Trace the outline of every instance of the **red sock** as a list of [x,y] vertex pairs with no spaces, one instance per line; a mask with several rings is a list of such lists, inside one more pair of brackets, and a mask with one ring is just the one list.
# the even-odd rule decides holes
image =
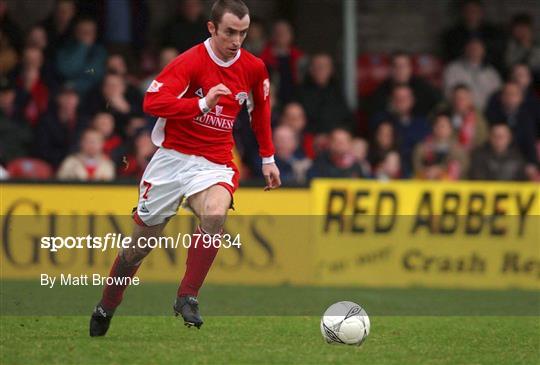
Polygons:
[[[192,239],[192,243],[188,250],[188,253],[186,263],[186,271],[177,293],[179,297],[187,295],[197,296],[199,290],[202,285],[209,270],[218,252],[218,248],[211,244],[209,248],[203,247],[204,244],[202,236],[195,248],[195,238]],[[209,234],[204,232],[200,226],[198,226],[194,234]]]
[[[106,285],[104,289],[102,298],[101,303],[105,308],[109,310],[113,310],[121,303],[125,289],[127,288],[127,284],[121,285]],[[137,271],[140,265],[130,266],[127,265],[119,254],[116,258],[110,270],[109,277],[128,277],[132,278]]]

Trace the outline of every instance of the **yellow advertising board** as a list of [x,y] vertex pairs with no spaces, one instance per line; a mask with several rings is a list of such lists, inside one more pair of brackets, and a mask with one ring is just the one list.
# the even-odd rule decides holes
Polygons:
[[[322,180],[313,181],[311,189],[285,189],[269,192],[254,188],[241,188],[235,195],[235,209],[228,218],[225,228],[231,235],[240,234],[241,247],[221,249],[207,280],[212,283],[275,285],[279,284],[407,287],[412,286],[480,288],[540,288],[540,189],[538,184],[469,182],[451,183],[406,181],[385,183],[360,180]],[[43,236],[104,236],[108,233],[129,236],[133,224],[129,214],[137,199],[137,186],[2,184],[0,190],[1,278],[39,280],[39,274],[58,275],[62,273],[83,274],[106,273],[116,254],[116,250],[102,251],[94,248],[64,249],[54,252],[39,246]],[[149,255],[140,271],[141,280],[177,282],[183,275],[186,249],[181,246],[176,249],[157,249]],[[195,219],[185,211],[169,222],[165,235],[190,234],[196,225]]]
[[[0,267],[1,278],[7,279],[18,278],[38,280],[41,274],[56,275],[71,273],[75,275],[99,273],[106,275],[118,250],[76,249],[59,249],[56,253],[40,247],[41,237],[76,237],[89,235],[103,237],[110,232],[129,236],[133,225],[130,213],[137,202],[137,186],[83,185],[35,185],[5,184],[0,187],[0,226],[2,241]],[[286,189],[264,193],[263,188],[245,188],[235,194],[235,207],[227,221],[225,230],[233,236],[239,234],[241,246],[221,250],[208,277],[208,282],[218,283],[267,284],[307,284],[312,278],[311,265],[313,261],[306,256],[310,244],[308,220],[310,209],[310,195],[307,189]],[[142,280],[179,281],[185,270],[186,249],[181,243],[177,249],[168,248],[156,249],[146,259],[139,273]],[[173,237],[190,234],[194,231],[196,221],[188,212],[181,209],[178,216],[170,220],[164,235]]]
[[314,225],[313,236],[317,243],[317,282],[322,285],[353,285],[402,287],[413,285],[435,287],[499,288],[515,287],[540,289],[540,190],[538,184],[527,184],[474,182],[464,183],[420,182],[414,181],[385,183],[348,180],[319,180],[312,184],[313,213],[319,216],[319,224]]

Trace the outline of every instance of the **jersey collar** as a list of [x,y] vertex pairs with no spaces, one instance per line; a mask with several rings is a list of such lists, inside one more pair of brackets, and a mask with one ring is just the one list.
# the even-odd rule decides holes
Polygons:
[[236,62],[239,58],[241,54],[241,49],[239,49],[235,57],[232,59],[226,62],[220,59],[214,52],[210,44],[210,38],[208,38],[204,43],[206,49],[211,59],[218,65],[222,67],[229,67]]

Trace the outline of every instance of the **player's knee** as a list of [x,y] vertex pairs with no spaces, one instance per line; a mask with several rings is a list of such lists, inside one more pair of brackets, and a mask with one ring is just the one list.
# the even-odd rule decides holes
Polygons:
[[205,202],[204,207],[202,214],[204,216],[209,217],[213,217],[210,219],[217,220],[224,220],[227,210],[226,208],[215,202]]

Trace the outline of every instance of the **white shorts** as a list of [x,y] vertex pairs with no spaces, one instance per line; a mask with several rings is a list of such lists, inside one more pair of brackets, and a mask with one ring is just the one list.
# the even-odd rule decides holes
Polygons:
[[234,182],[235,170],[228,166],[214,163],[201,156],[189,155],[161,147],[157,151],[146,168],[139,186],[139,201],[134,216],[136,223],[152,226],[163,223],[176,213],[182,201],[197,193],[217,184],[227,184],[226,188],[232,193],[235,188]]

